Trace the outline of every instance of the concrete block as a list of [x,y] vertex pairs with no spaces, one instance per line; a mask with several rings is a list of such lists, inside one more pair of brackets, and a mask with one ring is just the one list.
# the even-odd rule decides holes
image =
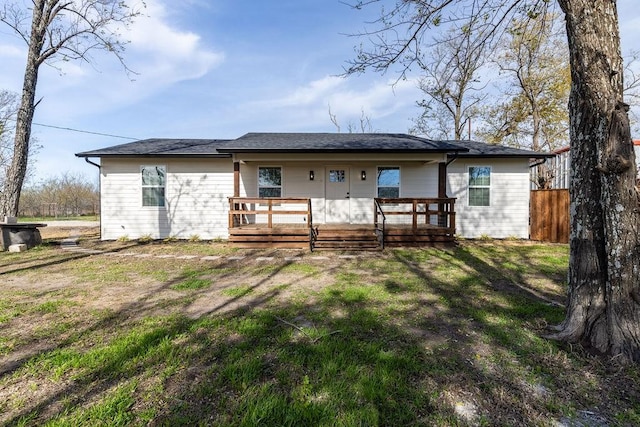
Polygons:
[[17,222],[17,218],[15,217],[5,216],[4,218],[4,222],[7,224],[16,224]]
[[27,250],[28,249],[26,244],[14,244],[9,246],[8,251],[10,252],[23,252]]

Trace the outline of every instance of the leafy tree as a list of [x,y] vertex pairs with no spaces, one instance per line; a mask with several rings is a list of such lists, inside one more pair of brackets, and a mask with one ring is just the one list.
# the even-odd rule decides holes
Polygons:
[[493,61],[504,79],[500,87],[504,101],[486,109],[482,120],[487,124],[479,135],[488,142],[497,143],[540,151],[551,151],[567,144],[569,128],[567,105],[571,83],[566,40],[561,40],[561,33],[557,27],[557,17],[546,13],[535,19],[520,17],[513,20],[498,48],[497,54]]
[[[623,70],[616,0],[557,0],[566,22],[572,84],[569,99],[570,137],[572,166],[570,180],[571,208],[571,225],[568,297],[566,317],[550,337],[568,342],[585,344],[618,360],[640,361],[640,232],[640,214],[638,193],[635,187],[636,169],[626,104],[623,98]],[[474,10],[488,19],[479,22],[477,29],[487,43],[492,42],[490,34],[496,37],[503,35],[508,23],[516,16],[526,16],[533,21],[556,3],[547,0],[397,0],[394,7],[383,11],[375,29],[361,35],[368,38],[346,72],[384,71],[395,64],[400,65],[400,76],[406,75],[422,56],[430,29],[437,25],[463,20],[472,21],[466,11]],[[360,8],[377,3],[377,0],[361,0],[353,5]]]
[[103,50],[113,53],[124,66],[123,55],[125,42],[120,39],[120,31],[129,24],[140,12],[130,8],[123,0],[31,0],[29,8],[23,1],[6,2],[0,10],[0,21],[12,29],[26,44],[28,48],[21,98],[17,114],[12,158],[0,194],[0,215],[17,215],[21,190],[26,176],[31,140],[31,129],[35,110],[37,106],[36,91],[40,66],[47,62],[55,66],[56,61],[66,61],[75,60],[91,62],[91,52],[95,50]]
[[[500,86],[502,101],[484,108],[483,121],[484,125],[477,135],[489,142],[531,149],[535,151],[550,151],[568,145],[569,129],[569,115],[566,107],[568,100],[571,83],[565,32],[559,30],[557,15],[544,11],[535,19],[531,19],[527,16],[514,18],[497,48],[497,54],[493,60],[501,76],[505,78]],[[553,170],[544,162],[537,166],[535,184],[540,188],[550,188],[553,178]]]

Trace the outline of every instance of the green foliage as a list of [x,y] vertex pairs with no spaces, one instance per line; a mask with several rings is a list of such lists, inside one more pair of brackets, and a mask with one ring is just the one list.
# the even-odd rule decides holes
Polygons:
[[487,142],[531,149],[535,151],[551,151],[567,144],[569,123],[567,105],[571,82],[568,54],[558,29],[559,25],[557,17],[546,14],[542,15],[540,10],[524,12],[528,14],[534,14],[536,18],[524,17],[514,21],[506,33],[507,38],[500,46],[494,62],[505,78],[502,87],[503,101],[485,108],[482,115],[486,125],[476,133]]

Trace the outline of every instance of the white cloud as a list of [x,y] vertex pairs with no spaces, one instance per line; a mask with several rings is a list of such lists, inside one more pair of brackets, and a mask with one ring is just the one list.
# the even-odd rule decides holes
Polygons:
[[57,70],[43,67],[38,89],[47,101],[40,109],[45,121],[68,123],[70,118],[104,113],[118,110],[165,91],[180,82],[200,79],[224,60],[224,55],[203,45],[201,38],[197,33],[176,28],[172,25],[170,13],[160,0],[147,0],[143,16],[137,19],[123,35],[123,39],[130,41],[124,54],[126,65],[136,74],[127,74],[120,63],[110,54],[97,51],[92,52],[94,61],[90,64],[75,62],[62,64],[62,74]]
[[370,119],[374,131],[406,132],[409,126],[409,118],[416,115],[414,108],[419,91],[415,81],[407,80],[400,82],[330,76],[326,76],[299,87],[293,88],[276,98],[251,102],[239,107],[243,113],[243,119],[250,123],[266,124],[270,128],[277,128],[282,131],[316,131],[322,129],[335,130],[329,116],[329,107],[344,132],[350,124],[359,124],[363,114]]
[[200,36],[195,33],[172,28],[169,24],[170,19],[164,5],[155,0],[147,2],[146,16],[139,18],[133,26],[127,36],[131,43],[128,48],[128,55],[135,57],[135,66],[140,73],[138,80],[168,84],[184,80],[198,78],[204,75],[214,67],[219,65],[224,59],[224,54],[206,49],[202,45]]
[[313,81],[302,87],[295,88],[292,92],[279,99],[270,100],[263,102],[271,107],[277,108],[296,107],[316,104],[323,101],[335,91],[344,86],[346,82],[344,78],[332,76],[326,76],[326,77]]
[[0,44],[0,57],[7,58],[22,58],[25,54],[25,50],[18,47],[14,45],[8,44]]
[[417,87],[416,82],[412,80],[402,80],[398,82],[392,81],[377,81],[363,91],[359,91],[352,89],[346,91],[342,91],[332,94],[329,100],[330,104],[335,107],[336,112],[342,112],[346,115],[352,117],[361,115],[363,111],[368,116],[372,118],[383,118],[392,114],[401,109],[414,105],[416,99]]

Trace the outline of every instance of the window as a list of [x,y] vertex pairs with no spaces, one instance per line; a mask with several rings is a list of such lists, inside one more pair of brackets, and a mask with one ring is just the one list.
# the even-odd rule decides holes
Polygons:
[[165,193],[166,171],[165,166],[141,166],[142,192],[142,205],[146,207],[165,207]]
[[396,198],[400,197],[400,167],[378,167],[377,176],[377,196],[380,198]]
[[469,206],[490,206],[490,190],[491,168],[487,166],[474,166],[469,168]]
[[282,171],[280,167],[259,167],[258,174],[258,197],[282,197]]
[[346,175],[345,170],[330,170],[329,173],[329,182],[336,183],[340,182],[338,183],[346,182]]

